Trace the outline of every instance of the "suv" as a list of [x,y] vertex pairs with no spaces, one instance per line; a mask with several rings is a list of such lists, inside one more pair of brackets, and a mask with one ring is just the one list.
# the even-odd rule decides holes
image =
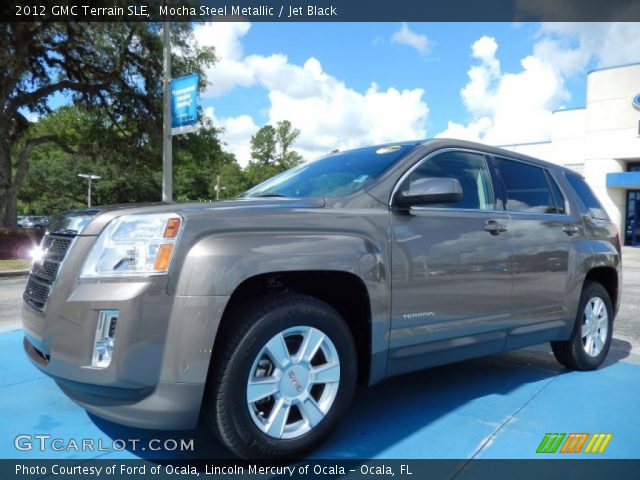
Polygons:
[[107,208],[55,218],[42,244],[41,260],[33,265],[24,296],[24,347],[30,359],[79,405],[100,417],[131,426],[161,429],[193,429],[201,415],[228,448],[243,457],[298,457],[324,441],[348,409],[357,383],[371,385],[390,377],[425,368],[550,341],[557,360],[569,368],[592,371],[602,364],[610,347],[614,317],[619,306],[621,261],[619,237],[613,224],[583,179],[565,168],[511,152],[468,142],[439,139],[371,147],[337,153],[282,173],[230,201]]

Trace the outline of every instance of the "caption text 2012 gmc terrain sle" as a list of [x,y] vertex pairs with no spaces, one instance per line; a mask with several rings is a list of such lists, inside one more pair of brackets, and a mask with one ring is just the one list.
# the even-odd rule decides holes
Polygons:
[[119,423],[146,428],[176,429],[193,428],[201,415],[228,448],[245,457],[295,457],[309,451],[325,439],[348,409],[357,382],[368,386],[389,377],[418,369],[549,341],[555,355],[564,366],[582,370],[596,369],[607,355],[620,296],[621,246],[615,227],[581,176],[570,170],[521,155],[473,143],[443,139],[379,146],[332,154],[274,177],[232,201],[104,208],[67,213],[52,221],[24,291],[24,346],[29,358],[78,404],[97,415]]

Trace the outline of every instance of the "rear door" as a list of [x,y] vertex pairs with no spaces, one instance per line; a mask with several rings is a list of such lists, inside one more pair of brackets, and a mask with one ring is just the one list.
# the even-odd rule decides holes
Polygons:
[[494,157],[493,162],[498,177],[502,183],[505,206],[511,220],[510,225],[513,241],[513,304],[514,322],[508,342],[510,348],[544,341],[554,337],[554,333],[564,331],[568,313],[565,301],[568,287],[568,279],[572,242],[583,235],[583,227],[579,212],[569,212],[565,197],[550,171],[538,165],[508,158]]

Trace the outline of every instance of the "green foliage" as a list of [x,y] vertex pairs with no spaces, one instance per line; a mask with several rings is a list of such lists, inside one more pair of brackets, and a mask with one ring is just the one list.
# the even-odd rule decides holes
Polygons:
[[251,160],[245,172],[251,187],[265,180],[303,162],[302,156],[291,148],[300,134],[300,130],[293,127],[289,120],[276,122],[276,127],[267,124],[261,128],[251,137]]
[[[0,24],[0,102],[0,225],[14,225],[18,207],[21,213],[53,213],[86,205],[87,180],[78,178],[78,173],[98,174],[102,179],[93,182],[92,200],[94,205],[154,201],[160,199],[162,156],[162,57],[161,24],[140,22],[120,23],[42,23]],[[197,132],[173,137],[174,197],[178,201],[216,198],[215,184],[220,176],[220,198],[234,197],[256,184],[301,162],[303,158],[291,148],[301,132],[286,121],[261,128],[251,140],[252,160],[247,169],[241,170],[232,154],[224,151],[218,139],[220,132],[209,124]],[[172,23],[172,75],[176,77],[189,73],[200,73],[200,91],[205,88],[204,71],[215,63],[214,49],[197,47],[190,23]],[[52,111],[49,101],[56,94],[64,94],[71,104]],[[39,117],[38,121],[28,121],[30,114]]]
[[[221,188],[219,198],[235,198],[250,188],[252,184],[246,172],[242,170],[240,166],[235,161],[226,163],[222,166],[219,173],[220,177],[220,181],[219,184]],[[217,178],[214,177],[211,182],[209,190],[210,194],[210,198],[216,198],[216,194],[215,187],[217,183]]]
[[[146,155],[143,144],[136,156],[130,156],[131,146],[123,149],[119,145],[123,140],[112,139],[116,144],[95,140],[110,132],[103,131],[102,119],[82,108],[67,106],[42,117],[34,127],[34,132],[42,136],[55,132],[66,147],[50,143],[33,152],[29,173],[19,195],[19,206],[21,213],[52,213],[86,206],[87,180],[76,177],[78,173],[92,173],[103,177],[92,183],[92,199],[94,205],[157,201],[162,181],[160,167]],[[236,165],[234,156],[222,150],[216,129],[210,125],[191,134],[174,137],[174,193],[177,201],[211,199],[210,182],[225,165]],[[127,128],[123,120],[121,128]]]
[[[47,171],[51,173],[77,167],[79,162],[88,161],[92,171],[105,169],[110,179],[103,182],[97,193],[115,192],[118,199],[135,199],[150,196],[151,189],[157,192],[153,199],[159,198],[159,185],[156,173],[161,165],[161,130],[162,59],[161,24],[140,22],[118,23],[51,23],[26,22],[0,25],[0,134],[0,226],[15,224],[16,198],[25,180],[32,154],[40,150],[50,156]],[[193,40],[191,23],[172,23],[172,75],[178,76],[193,72],[201,74],[215,62],[214,49],[200,48]],[[77,130],[70,120],[66,132],[38,126],[39,122],[29,122],[27,116],[34,113],[43,119],[53,113],[49,102],[52,96],[63,92],[76,107],[82,107],[87,123]],[[34,189],[22,193],[23,206],[34,202]],[[204,158],[185,162],[209,167],[212,160]],[[185,146],[191,139],[175,141],[184,152],[193,148]],[[137,183],[130,181],[132,173],[145,177]],[[65,189],[63,197],[76,197],[72,186],[72,191]],[[187,167],[184,177],[191,176],[194,172]],[[66,201],[53,202],[53,208],[57,208]],[[197,187],[206,192],[205,182]],[[83,138],[74,138],[73,129]],[[58,145],[57,149],[47,150],[52,144]],[[53,157],[61,164],[53,167]],[[114,0],[114,4],[123,4],[122,0]],[[203,80],[198,88],[206,87]],[[51,177],[44,177],[45,185]]]
[[301,133],[299,129],[293,127],[290,121],[286,120],[277,122],[275,130],[275,140],[279,151],[276,158],[277,163],[285,169],[291,168],[303,162],[302,156],[298,153],[292,150],[292,146],[300,134]]
[[276,130],[270,125],[265,125],[256,132],[252,137],[250,142],[251,148],[251,157],[253,163],[264,166],[274,163],[276,160]]
[[215,198],[215,193],[211,189],[211,182],[221,171],[224,166],[230,164],[237,164],[234,156],[223,150],[218,138],[219,131],[209,124],[196,132],[174,137],[174,197],[177,201],[194,200],[202,200]]

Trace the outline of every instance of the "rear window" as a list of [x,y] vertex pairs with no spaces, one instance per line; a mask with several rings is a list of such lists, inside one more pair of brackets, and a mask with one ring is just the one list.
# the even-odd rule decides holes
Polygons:
[[597,198],[581,176],[571,173],[566,173],[565,175],[568,181],[592,216],[592,217],[596,218],[609,220],[609,217]]
[[501,177],[505,189],[507,204],[507,210],[534,213],[559,213],[543,169],[539,167],[496,157],[495,163]]

